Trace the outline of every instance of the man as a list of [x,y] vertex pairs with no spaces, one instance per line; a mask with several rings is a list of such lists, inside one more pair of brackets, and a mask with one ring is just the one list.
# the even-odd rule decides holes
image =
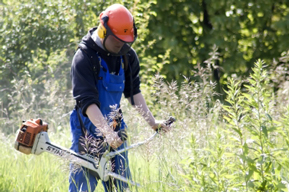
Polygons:
[[[104,142],[114,149],[120,149],[126,146],[125,137],[126,133],[119,130],[124,130],[126,126],[121,115],[120,102],[122,94],[127,98],[132,105],[141,113],[151,127],[156,130],[161,127],[163,131],[167,131],[171,128],[162,123],[156,121],[147,106],[140,89],[139,69],[140,71],[139,61],[135,52],[131,47],[132,43],[137,39],[137,31],[132,14],[123,6],[119,4],[114,4],[109,7],[99,15],[100,23],[97,28],[92,28],[82,40],[72,62],[71,73],[73,93],[74,98],[77,104],[70,117],[70,121],[72,136],[72,145],[71,149],[78,153],[89,152],[94,148],[89,142],[92,137],[95,140],[100,141],[101,145],[94,146],[100,152]],[[94,175],[85,170],[75,171],[72,164],[69,182],[69,191],[94,191],[97,184],[97,180]],[[128,163],[127,153],[116,156],[113,160],[113,171],[129,179],[130,173]],[[122,191],[127,188],[127,184],[117,181],[113,181],[118,191]],[[110,191],[112,187],[112,182],[103,183],[105,191]],[[85,137],[88,141],[82,141]]]

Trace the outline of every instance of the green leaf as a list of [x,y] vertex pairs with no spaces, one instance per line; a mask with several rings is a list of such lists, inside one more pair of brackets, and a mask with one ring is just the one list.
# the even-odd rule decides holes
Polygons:
[[249,181],[248,183],[248,187],[253,188],[255,187],[255,185],[253,181]]
[[242,137],[242,133],[241,133],[240,129],[236,128],[231,128],[237,133],[238,133],[239,136]]
[[243,150],[244,152],[242,153],[247,154],[248,154],[249,149],[246,141],[243,146]]
[[262,131],[266,137],[267,139],[268,137],[267,127],[262,125],[261,127]]
[[249,170],[246,174],[245,177],[245,181],[248,182],[253,174],[255,172],[253,170]]
[[272,133],[270,132],[274,132],[278,129],[275,127],[271,127],[267,129],[267,132]]
[[278,189],[286,189],[287,188],[285,184],[281,182],[279,182],[277,186]]

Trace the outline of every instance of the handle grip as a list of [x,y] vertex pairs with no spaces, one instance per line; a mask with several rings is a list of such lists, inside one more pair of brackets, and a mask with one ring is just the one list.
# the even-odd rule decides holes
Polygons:
[[[170,118],[163,123],[168,126],[172,124],[172,123],[176,121],[177,120],[173,117],[168,117]],[[158,134],[160,130],[161,131],[162,128],[161,127],[157,129],[156,131]]]
[[122,129],[117,132],[117,133],[119,137],[120,137],[123,142],[126,141],[128,136],[127,137],[127,133],[126,129]]

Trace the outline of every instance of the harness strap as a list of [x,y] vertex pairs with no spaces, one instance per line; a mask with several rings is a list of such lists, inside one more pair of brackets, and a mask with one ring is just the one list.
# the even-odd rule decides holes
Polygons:
[[84,136],[85,136],[87,132],[86,131],[88,130],[86,130],[83,122],[81,117],[80,116],[78,108],[79,110],[79,108],[77,104],[76,105],[75,107],[77,114],[80,124],[83,137]]

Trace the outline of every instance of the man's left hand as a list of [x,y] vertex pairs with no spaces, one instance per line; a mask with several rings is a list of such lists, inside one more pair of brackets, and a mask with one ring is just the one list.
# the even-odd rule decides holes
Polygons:
[[169,132],[171,129],[170,125],[166,125],[164,120],[156,120],[154,125],[150,127],[152,127],[155,131],[161,132],[159,131],[164,132]]

